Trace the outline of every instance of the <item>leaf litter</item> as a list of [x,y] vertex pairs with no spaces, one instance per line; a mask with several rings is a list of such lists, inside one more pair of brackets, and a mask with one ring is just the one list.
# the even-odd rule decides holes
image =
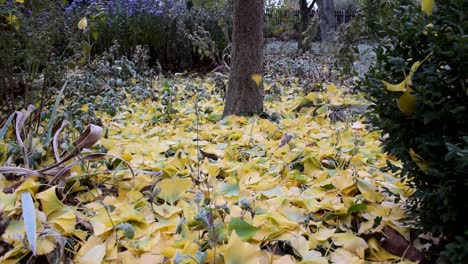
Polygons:
[[[101,112],[96,113],[102,121],[103,127],[91,125],[66,149],[60,147],[62,124],[58,125],[51,143],[52,151],[46,152],[40,141],[35,142],[47,158],[36,167],[29,165],[27,149],[23,140],[25,121],[33,109],[16,113],[14,131],[11,116],[1,129],[0,160],[5,166],[0,167],[0,207],[2,219],[2,251],[1,263],[15,263],[43,255],[50,261],[65,258],[77,263],[355,263],[382,262],[407,263],[420,260],[422,254],[413,245],[413,238],[403,206],[406,199],[413,191],[396,176],[396,171],[382,170],[389,162],[398,169],[399,162],[381,152],[379,132],[368,132],[363,115],[353,115],[345,121],[329,118],[334,107],[345,105],[368,106],[364,97],[332,83],[324,84],[322,88],[303,94],[302,82],[298,78],[275,76],[265,82],[266,101],[264,114],[251,118],[231,116],[221,120],[223,102],[216,78],[223,75],[212,74],[205,77],[176,76],[170,80],[160,79],[151,84],[155,91],[173,89],[172,100],[153,100],[133,101],[128,93],[129,102],[114,116]],[[26,157],[15,162],[8,158],[13,147]]]

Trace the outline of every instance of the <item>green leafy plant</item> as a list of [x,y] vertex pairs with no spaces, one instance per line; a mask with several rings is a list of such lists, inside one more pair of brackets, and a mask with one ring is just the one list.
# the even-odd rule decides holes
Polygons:
[[34,103],[42,109],[62,85],[62,77],[68,66],[67,55],[72,45],[71,41],[72,31],[68,26],[61,1],[47,2],[49,1],[32,1],[32,3],[21,3],[21,1],[8,1],[0,5],[0,77],[0,100],[2,100],[2,111],[0,115],[3,119],[5,114],[17,109],[26,108],[27,105]]
[[385,135],[384,150],[402,161],[401,175],[416,189],[408,203],[408,208],[416,223],[424,231],[436,236],[441,236],[442,242],[439,246],[450,262],[455,263],[467,262],[468,256],[466,250],[455,250],[466,246],[466,242],[468,226],[463,216],[468,208],[468,193],[466,172],[468,168],[467,105],[468,97],[467,82],[468,40],[466,36],[468,25],[465,12],[468,8],[468,2],[461,0],[443,0],[437,2],[436,10],[432,13],[432,6],[421,13],[420,8],[412,1],[400,1],[390,6],[394,11],[391,22],[383,26],[385,38],[381,40],[380,45],[376,50],[377,62],[362,81],[360,88],[367,92],[373,102],[373,114],[370,118],[372,124],[377,129],[381,129]]

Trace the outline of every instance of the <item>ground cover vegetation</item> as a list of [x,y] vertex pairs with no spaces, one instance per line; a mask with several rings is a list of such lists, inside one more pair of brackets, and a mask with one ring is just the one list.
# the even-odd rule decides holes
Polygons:
[[[466,263],[467,230],[461,216],[465,209],[467,156],[466,121],[466,2],[461,0],[421,1],[360,1],[357,5],[338,0],[339,5],[358,9],[358,19],[339,27],[328,43],[310,42],[309,50],[292,51],[280,46],[279,51],[267,46],[262,73],[249,76],[252,82],[263,88],[263,106],[260,114],[248,117],[223,116],[231,66],[230,45],[233,7],[229,1],[169,1],[159,0],[121,1],[17,1],[0,0],[0,74],[2,108],[0,130],[0,263],[393,263]],[[317,21],[312,21],[308,31],[319,35]],[[362,51],[362,41],[376,48],[374,52]],[[266,19],[265,34],[272,28]]]

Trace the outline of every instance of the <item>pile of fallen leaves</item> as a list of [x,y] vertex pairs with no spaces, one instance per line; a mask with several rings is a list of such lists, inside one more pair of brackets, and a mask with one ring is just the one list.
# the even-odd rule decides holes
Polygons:
[[[284,86],[280,83],[266,83],[266,93],[279,88],[276,98],[266,102],[264,115],[250,118],[232,116],[220,120],[223,103],[216,80],[209,76],[205,78],[184,78],[179,76],[171,80],[172,100],[135,101],[127,94],[128,103],[114,116],[98,112],[103,128],[91,125],[80,135],[73,135],[74,141],[61,134],[63,123],[55,129],[50,146],[39,139],[30,139],[30,144],[46,158],[34,165],[16,157],[28,149],[21,137],[27,113],[18,112],[10,125],[0,130],[0,177],[0,207],[1,263],[36,262],[54,262],[65,259],[80,263],[320,263],[409,262],[419,260],[421,247],[411,234],[402,205],[412,191],[389,170],[381,170],[382,166],[397,168],[400,163],[381,153],[379,132],[369,132],[358,114],[338,121],[329,118],[334,108],[341,106],[364,106],[368,103],[360,96],[328,83],[322,90],[302,96],[298,79]],[[153,83],[155,94],[168,88],[168,80],[158,80]]]

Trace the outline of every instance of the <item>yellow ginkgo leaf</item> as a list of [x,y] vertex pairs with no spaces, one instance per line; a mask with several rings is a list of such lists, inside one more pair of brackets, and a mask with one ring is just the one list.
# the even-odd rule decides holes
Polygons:
[[382,82],[385,86],[387,90],[396,92],[399,91],[403,92],[406,91],[406,87],[407,79],[406,79],[401,82],[402,83],[396,84],[392,84],[385,81],[382,81]]
[[349,251],[342,248],[337,248],[335,251],[330,254],[330,257],[331,263],[342,264],[349,264],[347,263],[356,264],[364,264],[365,262],[357,256]]
[[372,184],[368,179],[357,179],[357,180],[356,184],[359,190],[363,195],[365,199],[371,202],[378,202],[382,201],[384,197],[381,193],[376,191],[374,186]]
[[410,147],[409,153],[412,159],[421,170],[423,173],[427,174],[427,171],[430,167],[426,161],[418,154],[411,148]]
[[106,247],[104,244],[100,244],[93,247],[82,256],[78,258],[78,263],[89,264],[101,264],[104,259],[106,252]]
[[177,177],[169,179],[164,179],[157,184],[157,187],[161,188],[161,192],[157,196],[163,199],[170,204],[172,204],[176,201],[182,198],[187,190],[192,187],[192,180],[189,178],[182,178]]
[[36,193],[39,187],[39,183],[37,182],[35,177],[29,177],[16,189],[16,193],[21,193],[21,191],[29,191],[32,193]]
[[67,235],[74,231],[74,228],[76,224],[76,217],[73,211],[70,207],[64,205],[57,197],[55,191],[57,186],[54,186],[36,195],[37,199],[41,201],[42,208],[47,217],[48,222],[54,229],[63,234]]
[[85,17],[84,17],[79,21],[78,26],[78,28],[81,30],[87,28],[88,24],[87,18]]
[[329,239],[334,234],[336,230],[335,228],[331,229],[325,228],[320,228],[314,235],[315,238],[319,241],[325,241]]
[[[411,85],[411,81],[412,77],[422,63],[423,62],[417,61],[416,60],[411,67],[410,72],[405,78],[403,81],[398,84],[392,84],[385,81],[381,81],[385,86],[387,90],[396,92],[400,91],[402,92],[406,92],[409,85]],[[432,54],[430,54],[423,60],[425,60]]]
[[293,236],[295,237],[291,237],[290,242],[294,249],[299,253],[302,258],[302,263],[326,264],[328,263],[327,258],[322,256],[322,255],[319,251],[311,250],[310,249],[308,241],[302,236]]
[[401,259],[399,257],[391,254],[386,251],[380,246],[378,241],[374,238],[368,239],[369,251],[371,259],[370,260],[382,262],[390,262]]
[[166,219],[172,217],[172,216],[181,212],[182,212],[182,208],[176,207],[177,206],[172,206],[165,203],[159,206],[154,206],[154,211],[162,217]]
[[57,198],[55,191],[56,191],[56,186],[55,186],[37,194],[35,197],[41,201],[42,209],[46,214],[46,215],[50,215],[51,214],[55,211],[57,211],[66,206]]
[[98,236],[114,228],[113,223],[106,211],[105,208],[100,208],[93,217],[91,217],[88,219],[92,226],[93,227],[94,235]]
[[3,212],[8,212],[12,211],[16,208],[15,203],[16,205],[16,194],[7,194],[1,191],[0,192],[0,211]]
[[68,207],[64,207],[63,209],[58,212],[56,212],[51,215],[46,219],[50,220],[48,221],[51,226],[62,234],[67,235],[71,234],[75,231],[74,229],[76,225],[76,217],[72,209]]
[[422,0],[421,3],[421,10],[429,16],[431,16],[433,11],[434,0]]
[[335,245],[341,246],[346,250],[352,252],[362,258],[364,257],[364,252],[368,247],[368,246],[365,240],[353,234],[348,232],[349,233],[337,233],[332,236],[333,241]]
[[251,79],[255,82],[257,86],[260,86],[260,84],[262,80],[263,79],[261,74],[252,74],[251,77]]
[[37,255],[43,255],[47,254],[51,252],[56,248],[57,244],[57,242],[54,236],[52,235],[43,235],[45,236],[40,236],[38,239]]
[[18,3],[24,4],[24,0],[16,0],[17,4]]
[[130,162],[133,158],[131,154],[127,153],[123,153],[121,156],[121,158],[128,162]]
[[88,104],[84,104],[81,108],[81,111],[84,112],[88,112],[89,108]]
[[411,94],[413,91],[412,89],[408,87],[407,91],[402,94],[399,99],[397,103],[398,107],[400,111],[407,115],[411,115],[415,112],[416,108],[416,103],[417,101],[415,96]]
[[18,17],[12,14],[10,14],[6,16],[6,19],[9,24],[14,24],[18,21]]
[[223,250],[224,254],[224,260],[226,264],[236,264],[240,263],[249,264],[254,264],[258,263],[258,260],[260,256],[260,248],[254,246],[246,242],[242,242],[242,241],[236,233],[235,229],[232,232],[227,245]]

